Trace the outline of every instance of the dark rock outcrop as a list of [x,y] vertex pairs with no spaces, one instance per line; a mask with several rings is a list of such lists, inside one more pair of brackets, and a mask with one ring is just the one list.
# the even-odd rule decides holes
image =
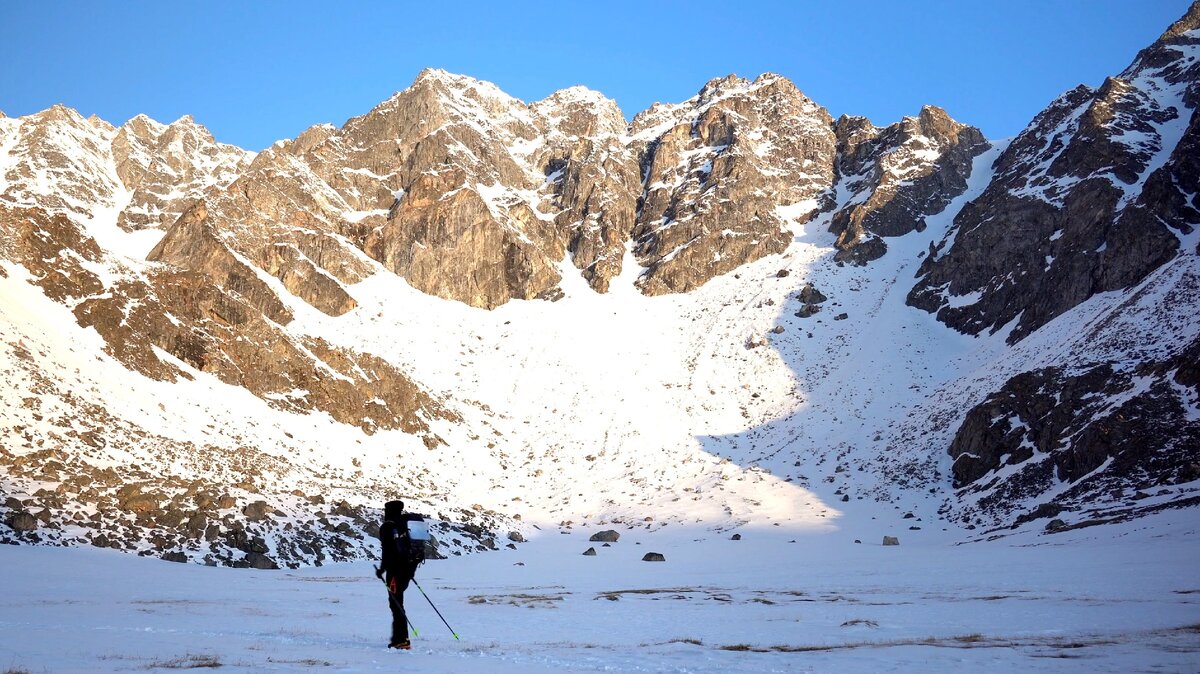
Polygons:
[[645,294],[691,291],[709,280],[756,259],[785,250],[792,238],[778,208],[811,201],[810,211],[816,210],[819,196],[833,183],[836,144],[829,113],[802,94],[788,79],[766,73],[752,82],[733,76],[710,81],[693,99],[675,106],[656,106],[636,116],[630,129],[645,173],[645,190],[637,226],[633,229],[634,251],[645,270],[637,282]]
[[1130,67],[1095,90],[1081,86],[1063,95],[1037,116],[995,161],[992,181],[980,197],[963,207],[950,233],[922,264],[918,281],[907,298],[911,305],[937,314],[939,320],[965,333],[994,332],[1011,324],[1010,344],[1097,294],[1132,287],[1179,253],[1179,238],[1199,226],[1200,126],[1196,112],[1200,97],[1200,62],[1190,55],[1200,40],[1186,34],[1197,27],[1195,6],[1184,18],[1140,54]]
[[49,298],[76,300],[73,311],[80,325],[97,329],[113,356],[130,368],[155,379],[171,381],[192,376],[171,361],[160,357],[160,351],[195,369],[213,373],[226,382],[243,387],[279,407],[296,411],[318,409],[329,412],[335,419],[374,431],[380,428],[398,428],[418,434],[428,430],[422,415],[444,416],[444,410],[394,366],[370,354],[355,353],[312,338],[299,343],[279,326],[291,316],[272,290],[223,245],[209,224],[205,204],[197,203],[155,249],[155,257],[204,261],[196,271],[166,267],[119,280],[107,289],[99,276],[81,264],[106,259],[99,246],[66,216],[51,216],[39,209],[12,209],[0,203],[0,231],[11,232],[9,258],[24,265]]
[[619,540],[620,536],[619,532],[612,530],[605,530],[594,534],[589,538],[589,542],[616,542]]
[[[1195,341],[1178,355],[1163,361],[1149,361],[1119,369],[1107,363],[1078,369],[1050,368],[1021,373],[969,412],[950,445],[955,486],[969,493],[979,493],[979,509],[993,513],[1016,513],[1024,503],[1054,491],[1055,497],[1038,508],[1049,515],[1087,505],[1113,490],[1149,490],[1196,479],[1186,470],[1200,444],[1200,423],[1189,413],[1200,400],[1200,384],[1191,377],[1200,365],[1200,340]],[[1005,478],[994,474],[1006,468]]]
[[917,117],[910,117],[883,129],[877,129],[866,118],[842,116],[834,126],[838,147],[837,169],[842,189],[853,195],[847,204],[834,213],[830,228],[837,236],[838,260],[864,264],[883,255],[887,248],[881,237],[893,237],[924,229],[924,217],[939,213],[956,197],[966,189],[975,157],[990,147],[978,129],[954,121],[940,108],[925,105]]

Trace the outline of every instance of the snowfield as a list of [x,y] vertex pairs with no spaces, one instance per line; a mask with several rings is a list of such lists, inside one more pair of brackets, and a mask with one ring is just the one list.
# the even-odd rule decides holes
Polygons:
[[[1200,547],[1195,517],[1184,510],[1045,538],[1024,534],[991,542],[954,545],[952,535],[932,531],[922,539],[863,516],[848,516],[828,533],[769,526],[745,528],[742,541],[687,527],[654,533],[618,526],[622,539],[606,548],[586,540],[593,531],[541,532],[521,549],[426,562],[417,579],[461,638],[456,642],[414,586],[405,595],[410,618],[420,633],[409,653],[385,649],[389,622],[386,594],[367,563],[354,563],[283,572],[263,572],[167,563],[98,550],[7,547],[0,555],[0,573],[8,580],[0,608],[0,669],[35,672],[157,671],[217,667],[224,672],[305,671],[540,672],[923,672],[927,671],[1186,672],[1200,669]],[[881,547],[880,531],[899,535],[900,547]],[[663,564],[639,561],[650,550],[666,555]],[[580,554],[590,546],[599,550],[595,558]]]

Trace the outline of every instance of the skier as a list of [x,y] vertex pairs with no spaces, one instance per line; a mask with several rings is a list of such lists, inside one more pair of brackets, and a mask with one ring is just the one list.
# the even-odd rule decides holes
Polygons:
[[389,647],[407,650],[411,648],[408,632],[408,624],[403,603],[403,594],[414,577],[416,569],[424,558],[424,541],[409,535],[409,520],[421,521],[421,516],[405,513],[403,501],[393,500],[386,503],[384,509],[384,520],[379,533],[382,549],[382,568],[376,568],[376,575],[386,582],[389,595],[389,604],[392,614],[392,629]]

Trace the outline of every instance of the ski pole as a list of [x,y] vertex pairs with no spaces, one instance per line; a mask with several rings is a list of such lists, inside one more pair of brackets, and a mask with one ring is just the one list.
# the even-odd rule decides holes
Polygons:
[[[389,599],[393,605],[400,609],[403,613],[403,607],[391,592],[389,587]],[[415,626],[407,616],[407,612],[405,612],[406,619],[409,627],[412,630],[413,636],[419,636],[419,632]],[[387,582],[380,575],[380,579],[387,587]],[[379,567],[375,567],[377,572],[380,570]]]
[[449,629],[456,640],[460,640],[459,636],[448,623],[428,596],[414,578],[412,582],[416,585],[421,593],[426,599],[442,621],[447,627]]

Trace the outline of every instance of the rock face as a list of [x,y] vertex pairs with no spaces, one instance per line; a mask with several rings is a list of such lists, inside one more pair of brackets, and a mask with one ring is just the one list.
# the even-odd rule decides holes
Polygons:
[[124,230],[161,229],[173,223],[191,204],[193,200],[211,186],[225,185],[233,181],[248,165],[254,155],[233,146],[217,143],[208,131],[188,115],[166,126],[140,114],[118,129],[111,142],[118,175],[129,194],[129,203],[120,213],[117,223]]
[[819,197],[832,185],[836,147],[831,118],[826,110],[808,99],[787,79],[766,73],[752,82],[732,76],[710,81],[693,99],[678,105],[656,106],[636,116],[630,130],[646,176],[641,211],[633,234],[638,261],[646,269],[637,283],[649,295],[692,290],[712,278],[765,255],[783,252],[791,241],[787,220],[777,209],[799,205],[809,213],[817,208]]
[[[1200,3],[1136,58],[1126,70],[1096,89],[1081,86],[1056,99],[997,157],[991,181],[980,197],[965,205],[944,241],[932,248],[908,297],[909,304],[935,313],[940,321],[969,334],[1007,330],[1007,342],[1016,343],[1102,292],[1125,291],[1131,302],[1148,293],[1167,315],[1190,303],[1196,281],[1189,259],[1197,253],[1194,234],[1200,223],[1200,114]],[[964,502],[963,520],[1019,523],[1084,509],[1100,520],[1127,517],[1164,506],[1160,503],[1127,502],[1096,509],[1124,490],[1158,490],[1195,479],[1191,455],[1200,444],[1194,412],[1200,393],[1192,384],[1200,341],[1185,331],[1161,349],[1133,349],[1127,336],[1115,350],[1109,345],[1101,353],[1126,354],[1122,359],[1066,356],[1065,362],[1016,374],[969,411],[949,446],[955,486]],[[1152,288],[1155,275],[1178,279],[1170,292]],[[1086,328],[1097,336],[1123,312],[1115,308],[1114,315]]]
[[[527,105],[485,82],[426,69],[410,87],[339,128],[321,124],[255,155],[217,142],[188,116],[166,126],[140,115],[118,128],[58,106],[0,129],[17,142],[3,201],[89,217],[94,204],[112,204],[121,230],[167,229],[150,259],[206,274],[225,291],[247,291],[252,303],[272,303],[256,276],[260,270],[282,282],[288,291],[330,316],[341,315],[357,306],[349,287],[375,271],[368,257],[427,293],[490,309],[513,299],[557,299],[564,273],[579,273],[596,292],[606,292],[629,258],[643,267],[635,283],[646,294],[686,292],[752,261],[787,249],[792,226],[837,206],[833,225],[846,256],[863,263],[887,249],[876,238],[920,229],[923,216],[940,211],[964,186],[972,155],[987,145],[975,129],[958,124],[935,107],[880,131],[861,118],[833,119],[785,78],[767,73],[752,81],[732,76],[713,80],[685,103],[653,106],[628,124],[614,101],[577,86]],[[272,320],[287,322],[280,306],[264,307]],[[836,195],[849,189],[854,198],[840,204]]]
[[[555,264],[566,256],[566,240],[554,226],[554,216],[542,204],[547,175],[535,172],[536,159],[528,155],[544,142],[530,108],[487,83],[427,69],[414,84],[364,116],[355,119],[310,151],[331,159],[320,171],[367,170],[385,179],[363,198],[362,208],[386,212],[382,225],[362,234],[360,242],[368,254],[424,292],[490,309],[513,298],[531,299],[551,293],[561,278]],[[345,148],[345,160],[334,159]]]
[[1098,293],[1132,287],[1179,252],[1181,238],[1200,224],[1200,198],[1195,187],[1200,179],[1200,120],[1195,112],[1200,101],[1199,19],[1195,7],[1117,77],[1108,78],[1098,90],[1081,86],[1063,95],[1035,118],[995,161],[993,178],[982,195],[961,210],[950,233],[927,257],[908,299],[911,305],[937,314],[939,321],[973,335],[1011,325],[1010,344]]
[[[10,234],[9,259],[23,265],[49,297],[74,303],[74,315],[81,326],[92,327],[106,340],[110,353],[128,367],[154,379],[173,381],[193,376],[158,355],[164,353],[189,366],[249,390],[282,409],[297,411],[318,409],[371,432],[381,428],[398,428],[420,434],[428,429],[424,416],[442,417],[441,407],[393,366],[369,354],[356,354],[316,340],[298,340],[279,328],[291,318],[276,294],[206,231],[203,204],[196,204],[167,235],[156,251],[168,257],[176,244],[207,262],[198,272],[167,267],[119,280],[109,287],[94,270],[107,259],[98,244],[65,216],[50,216],[40,209],[13,209],[0,204],[0,227]],[[200,231],[185,242],[172,236],[190,228]]]
[[[1194,480],[1195,449],[1200,446],[1200,422],[1192,413],[1200,396],[1200,340],[1195,341],[1178,355],[1162,362],[1151,361],[1119,368],[1104,363],[1073,371],[1062,368],[1047,368],[1018,375],[967,414],[949,449],[953,464],[954,484],[966,494],[980,493],[979,508],[986,511],[1016,510],[1016,504],[1043,500],[1043,494],[1055,494],[1040,506],[1041,516],[1053,516],[1064,510],[1078,510],[1103,500],[1103,495],[1114,490],[1154,490]],[[1138,509],[1136,504],[1119,515],[1127,516]],[[1008,474],[1002,478],[995,474],[1002,469]]]
[[831,228],[837,235],[838,259],[863,264],[886,253],[886,244],[878,237],[894,237],[925,228],[924,217],[939,213],[966,188],[974,157],[990,147],[978,129],[954,121],[940,108],[925,106],[917,117],[910,117],[883,129],[877,129],[866,118],[842,116],[835,125],[838,148],[837,170],[842,188],[854,196],[833,215]]
[[[489,309],[513,299],[556,299],[563,273],[579,273],[597,292],[606,292],[625,264],[627,249],[643,268],[636,285],[649,295],[691,290],[748,262],[783,251],[791,241],[790,226],[837,204],[832,194],[840,162],[854,172],[856,193],[864,198],[881,191],[872,203],[846,205],[835,227],[844,234],[841,247],[876,251],[855,259],[878,257],[883,249],[861,240],[867,230],[891,236],[920,228],[922,216],[938,211],[962,190],[972,154],[986,146],[978,132],[931,108],[893,127],[840,141],[830,116],[786,79],[768,73],[751,82],[734,76],[711,81],[693,99],[677,105],[656,105],[627,126],[614,101],[577,86],[527,106],[485,82],[428,69],[408,88],[339,129],[322,125],[260,153],[227,189],[212,188],[205,196],[211,226],[228,247],[285,283],[289,290],[332,316],[354,308],[346,286],[366,274],[347,243],[425,292]],[[199,266],[206,260],[176,257],[173,264]]]

